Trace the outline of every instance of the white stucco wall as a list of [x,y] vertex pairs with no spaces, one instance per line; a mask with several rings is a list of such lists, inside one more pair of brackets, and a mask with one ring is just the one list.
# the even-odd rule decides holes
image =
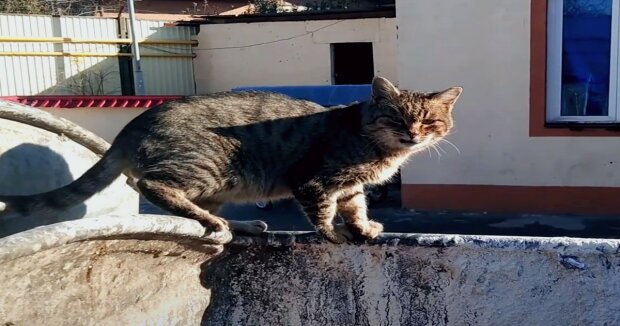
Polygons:
[[403,168],[402,179],[404,184],[468,184],[491,185],[564,186],[619,186],[620,138],[610,137],[595,138],[587,137],[529,137],[530,21],[530,1],[498,0],[427,0],[405,1],[397,1],[399,79],[401,88],[428,89],[441,89],[455,85],[464,86],[464,92],[455,109],[455,130],[448,139],[460,148],[460,155],[448,145],[441,145],[448,152],[439,159],[434,151],[431,159],[426,153],[415,158]]
[[201,25],[198,37],[199,45],[194,63],[196,79],[197,93],[200,94],[217,91],[224,91],[239,86],[294,85],[320,85],[331,84],[332,79],[330,43],[351,42],[373,42],[374,61],[375,73],[397,81],[396,48],[396,22],[394,18],[370,18],[372,19],[272,22]]
[[54,115],[71,121],[92,132],[110,143],[111,143],[122,128],[134,118],[146,110],[146,108],[73,108],[69,109],[65,108],[46,108],[41,109]]

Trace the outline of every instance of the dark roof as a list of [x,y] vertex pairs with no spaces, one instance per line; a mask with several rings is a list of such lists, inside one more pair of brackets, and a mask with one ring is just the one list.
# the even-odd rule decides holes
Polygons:
[[392,5],[388,7],[359,10],[344,10],[318,11],[308,11],[273,14],[259,14],[232,16],[223,15],[213,16],[199,16],[190,22],[178,22],[179,25],[214,24],[247,23],[260,22],[293,21],[320,20],[362,19],[367,18],[391,18],[396,17],[395,9]]
[[248,1],[246,0],[212,0],[208,1],[208,6],[204,7],[203,1],[193,0],[144,0],[135,2],[136,13],[162,13],[181,14],[188,9],[191,11],[184,14],[194,14],[193,7],[193,3],[197,3],[196,15],[215,15],[233,9],[247,5]]

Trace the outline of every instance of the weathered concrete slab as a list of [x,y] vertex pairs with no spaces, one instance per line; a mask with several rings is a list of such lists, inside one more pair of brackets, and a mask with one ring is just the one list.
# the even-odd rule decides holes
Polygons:
[[203,284],[212,291],[212,301],[203,318],[204,325],[469,325],[619,325],[620,319],[620,241],[592,239],[411,235],[387,234],[372,244],[340,246],[317,241],[313,236],[295,236],[283,234],[265,240],[247,239],[229,247],[223,255],[206,263],[203,269]]
[[210,301],[210,290],[200,285],[200,265],[221,252],[222,247],[207,245],[200,237],[205,231],[197,222],[176,217],[154,216],[128,216],[122,217],[111,217],[83,219],[45,226],[0,239],[0,325],[197,325]]
[[396,234],[386,234],[371,243],[336,245],[326,242],[313,233],[270,233],[260,237],[238,237],[227,247],[207,245],[201,236],[205,231],[197,222],[172,216],[110,216],[70,221],[38,228],[0,239],[0,324],[146,325],[470,325],[620,325],[620,240]]

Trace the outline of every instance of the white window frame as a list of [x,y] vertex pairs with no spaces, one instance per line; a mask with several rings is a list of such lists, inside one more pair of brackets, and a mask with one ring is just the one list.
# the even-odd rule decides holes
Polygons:
[[610,51],[610,74],[609,89],[608,112],[607,116],[561,116],[562,56],[562,35],[563,13],[563,0],[548,0],[547,15],[547,57],[546,100],[546,122],[551,123],[584,123],[588,124],[603,123],[620,123],[620,119],[619,109],[617,105],[619,93],[616,86],[620,84],[618,69],[619,39],[620,37],[619,27],[620,7],[620,0],[612,0],[611,44]]

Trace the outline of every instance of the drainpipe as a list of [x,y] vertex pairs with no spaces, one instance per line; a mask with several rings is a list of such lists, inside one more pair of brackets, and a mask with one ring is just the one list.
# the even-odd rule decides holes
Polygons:
[[141,66],[141,60],[139,46],[138,44],[140,40],[139,35],[136,34],[137,31],[135,27],[135,15],[134,0],[127,0],[128,6],[129,17],[131,34],[132,44],[133,60],[134,83],[135,95],[145,95],[145,88]]

